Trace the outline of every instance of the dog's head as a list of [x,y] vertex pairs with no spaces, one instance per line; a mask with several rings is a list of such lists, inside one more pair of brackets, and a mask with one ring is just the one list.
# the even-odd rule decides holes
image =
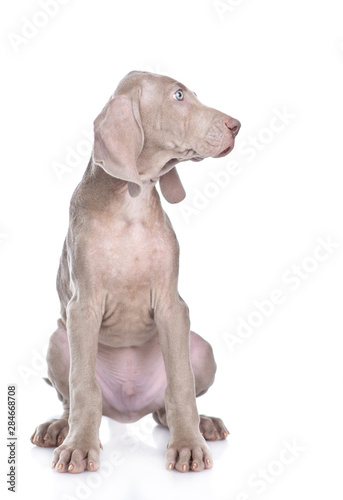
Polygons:
[[144,72],[134,72],[128,74],[119,84],[114,94],[94,122],[94,140],[93,161],[111,175],[127,182],[130,195],[134,197],[140,194],[144,181],[160,181],[161,192],[170,203],[180,202],[184,198],[185,193],[175,167],[178,162],[189,160],[198,161],[208,157],[220,158],[226,155],[233,149],[236,136],[240,128],[240,122],[228,115],[201,104],[195,93],[182,84],[168,77]]

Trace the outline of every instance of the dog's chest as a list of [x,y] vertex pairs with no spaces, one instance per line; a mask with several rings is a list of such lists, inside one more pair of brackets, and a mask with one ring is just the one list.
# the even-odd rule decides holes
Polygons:
[[108,231],[98,240],[101,247],[97,256],[101,261],[102,286],[105,292],[106,300],[100,336],[108,345],[119,346],[135,344],[136,345],[148,339],[155,328],[153,318],[152,303],[154,294],[158,294],[160,288],[165,287],[173,274],[172,270],[177,268],[178,252],[176,239],[174,234],[157,225],[151,226],[140,224],[131,224],[122,227],[112,232]]
[[108,239],[105,243],[106,251],[107,271],[109,279],[116,287],[121,287],[125,289],[132,288],[132,292],[136,293],[141,287],[152,286],[155,282],[160,280],[162,274],[169,269],[166,266],[174,262],[178,257],[174,250],[171,236],[158,226],[151,227],[141,224],[136,223],[124,226],[121,230],[108,235]]

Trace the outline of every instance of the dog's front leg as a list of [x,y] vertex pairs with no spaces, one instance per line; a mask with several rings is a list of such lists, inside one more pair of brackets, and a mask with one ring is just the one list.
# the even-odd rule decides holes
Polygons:
[[178,295],[171,303],[167,303],[163,300],[163,305],[155,310],[155,320],[159,331],[159,335],[165,366],[167,378],[167,386],[165,394],[165,403],[167,424],[170,430],[170,437],[166,459],[166,467],[170,470],[174,468],[181,472],[185,472],[191,469],[197,471],[212,467],[212,458],[211,453],[199,429],[199,417],[197,409],[194,377],[190,360],[189,346],[190,324],[188,307]]
[[67,472],[77,473],[85,470],[96,471],[99,467],[99,429],[102,412],[102,400],[101,391],[95,376],[95,366],[98,347],[98,336],[101,320],[100,314],[96,313],[94,307],[87,303],[72,299],[67,308],[67,327],[70,355],[69,391],[70,414],[69,419],[69,431],[63,443],[54,451],[53,466],[60,472]]

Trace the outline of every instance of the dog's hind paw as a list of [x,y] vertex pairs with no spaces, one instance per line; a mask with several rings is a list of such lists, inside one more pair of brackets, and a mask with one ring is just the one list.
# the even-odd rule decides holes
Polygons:
[[225,440],[229,434],[229,432],[220,418],[210,417],[204,415],[200,415],[200,431],[204,438],[209,441]]
[[69,429],[68,420],[63,418],[59,419],[53,419],[46,422],[38,426],[31,437],[31,442],[36,445],[42,447],[55,447],[61,445],[66,437],[68,433]]

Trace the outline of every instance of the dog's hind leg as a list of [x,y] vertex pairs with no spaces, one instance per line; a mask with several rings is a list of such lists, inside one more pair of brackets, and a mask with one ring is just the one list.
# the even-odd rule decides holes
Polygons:
[[61,321],[59,321],[57,330],[51,335],[47,354],[48,372],[49,379],[45,379],[47,383],[53,386],[56,390],[59,398],[62,402],[63,406],[63,413],[59,419],[52,419],[38,426],[31,437],[31,442],[37,446],[46,447],[55,447],[60,445],[64,440],[68,433],[69,429],[68,421],[69,415],[69,369],[70,363],[67,333]]

